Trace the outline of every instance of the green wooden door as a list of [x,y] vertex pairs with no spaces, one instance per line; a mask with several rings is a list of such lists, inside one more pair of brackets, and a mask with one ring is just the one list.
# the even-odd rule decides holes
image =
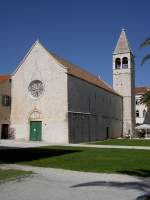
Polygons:
[[30,122],[30,140],[33,141],[41,141],[42,127],[42,122],[40,121],[34,121]]

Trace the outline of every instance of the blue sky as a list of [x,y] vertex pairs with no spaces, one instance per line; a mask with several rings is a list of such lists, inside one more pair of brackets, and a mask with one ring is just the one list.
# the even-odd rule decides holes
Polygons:
[[0,0],[0,73],[4,74],[12,72],[17,66],[19,62],[38,37],[44,45],[50,50],[95,74],[100,76],[109,83],[112,84],[112,53],[114,49],[122,28],[126,29],[128,38],[135,56],[136,70],[136,85],[143,85],[150,86],[150,61],[146,63],[142,68],[140,65],[140,61],[145,54],[150,52],[150,47],[141,50],[139,47],[140,43],[145,39],[150,36],[150,14],[149,10],[150,6],[150,0],[144,0],[141,1],[131,0],[122,1],[118,0],[67,0]]

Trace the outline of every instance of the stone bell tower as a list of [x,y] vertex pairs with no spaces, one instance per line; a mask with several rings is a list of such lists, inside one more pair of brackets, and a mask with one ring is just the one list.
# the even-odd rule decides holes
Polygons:
[[120,36],[113,54],[113,87],[119,94],[123,96],[123,136],[129,134],[133,136],[135,124],[135,76],[134,61],[134,57],[131,50],[129,43],[127,39],[126,34],[124,29],[122,29]]

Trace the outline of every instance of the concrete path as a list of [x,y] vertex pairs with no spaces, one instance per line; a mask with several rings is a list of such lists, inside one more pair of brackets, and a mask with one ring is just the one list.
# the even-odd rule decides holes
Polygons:
[[61,146],[66,146],[79,147],[83,147],[100,148],[106,148],[123,149],[135,149],[150,150],[150,147],[142,146],[130,146],[114,145],[102,145],[86,144],[65,144],[59,143],[55,144],[53,143],[37,142],[22,141],[8,140],[0,140],[0,149],[13,148],[28,148],[33,147],[48,146],[52,146],[56,145]]
[[[20,148],[27,148],[34,147],[47,146],[54,145],[54,144],[42,142],[36,142],[38,141],[34,142],[28,141],[24,141],[8,140],[4,140],[0,139],[0,149],[7,148],[17,148],[15,147]],[[58,145],[60,145],[59,143]]]
[[109,174],[102,174],[92,173],[78,172],[66,170],[48,168],[34,167],[15,165],[1,165],[1,168],[6,168],[26,170],[30,170],[36,173],[36,174],[32,176],[18,181],[8,182],[0,185],[0,200],[136,200],[144,200],[150,191],[150,179],[140,179],[135,177],[131,177],[127,175]]
[[96,148],[107,148],[111,149],[109,148],[113,149],[111,148],[116,149],[137,149],[146,150],[150,150],[150,147],[146,146],[130,146],[116,145],[100,145],[86,144],[67,144],[63,146],[65,146],[81,147],[85,147]]

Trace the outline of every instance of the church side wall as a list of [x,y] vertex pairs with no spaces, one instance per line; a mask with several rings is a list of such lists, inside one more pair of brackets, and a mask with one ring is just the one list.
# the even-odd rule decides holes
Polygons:
[[[37,44],[35,46],[17,71],[12,77],[12,99],[11,122],[11,129],[14,131],[15,139],[24,140],[30,140],[30,121],[42,121],[42,141],[53,143],[68,143],[68,121],[67,114],[68,110],[67,89],[67,78],[66,69],[59,65],[41,45]],[[41,97],[34,99],[31,95],[28,89],[30,83],[34,80],[39,80],[43,82],[44,87],[44,91]],[[39,113],[39,117],[35,116],[37,111]]]
[[72,143],[91,141],[102,140],[110,138],[116,138],[122,136],[122,97],[116,95],[108,92],[104,90],[85,81],[70,75],[68,75],[68,93],[69,111],[68,115],[69,121],[69,141]]

